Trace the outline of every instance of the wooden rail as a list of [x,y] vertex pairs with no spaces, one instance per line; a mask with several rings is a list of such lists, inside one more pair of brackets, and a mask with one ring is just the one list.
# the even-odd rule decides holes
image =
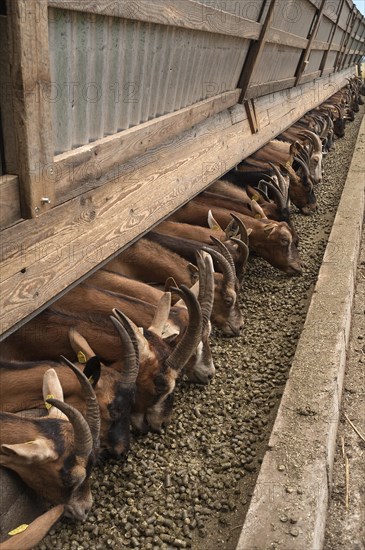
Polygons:
[[[254,18],[228,4],[225,11],[215,2],[203,4],[198,0],[97,0],[6,0],[7,14],[0,16],[0,102],[4,160],[0,182],[1,274],[0,286],[2,311],[0,331],[5,336],[101,263],[181,205],[238,162],[346,83],[345,76],[351,76],[365,49],[365,19],[350,0],[339,0],[337,12],[333,0],[301,0],[294,4],[304,9],[298,20],[286,12],[289,5],[282,0],[257,0],[258,11]],[[165,93],[167,100],[162,111],[118,127],[127,130],[108,132],[95,137],[86,133],[84,141],[70,140],[70,146],[57,148],[55,131],[62,123],[53,107],[50,91],[55,84],[50,76],[56,72],[48,33],[54,30],[50,15],[70,14],[70,21],[80,21],[84,14],[90,21],[131,28],[165,33],[166,47],[177,47],[165,28],[172,29],[171,36],[189,36],[196,45],[192,60],[211,48],[211,55],[195,65],[195,73],[207,74],[216,86],[214,94],[203,92],[190,101],[185,98],[174,106],[173,97],[183,93],[173,89],[173,80]],[[239,61],[227,61],[228,69],[217,63],[222,74],[233,73],[232,84],[224,88],[213,69],[220,52],[230,48]],[[196,91],[202,82],[184,66],[186,79]],[[72,105],[63,117],[70,118],[76,105]],[[272,65],[275,69],[270,78],[265,75]],[[289,97],[300,98],[298,104],[288,101]],[[138,68],[137,63],[131,70],[131,80]],[[63,76],[72,82],[72,71]],[[169,63],[170,55],[168,51],[164,63]]]

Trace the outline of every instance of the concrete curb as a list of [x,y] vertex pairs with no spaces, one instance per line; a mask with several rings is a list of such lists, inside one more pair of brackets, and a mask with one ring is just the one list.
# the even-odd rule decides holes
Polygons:
[[352,306],[364,211],[365,135],[365,116],[360,129],[352,160],[317,282],[270,439],[269,448],[264,458],[251,502],[236,550],[321,550],[323,542],[334,456],[348,341],[351,323]]

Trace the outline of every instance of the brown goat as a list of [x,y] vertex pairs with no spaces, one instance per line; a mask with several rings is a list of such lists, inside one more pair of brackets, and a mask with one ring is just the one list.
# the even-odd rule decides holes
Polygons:
[[[2,358],[9,360],[25,361],[30,360],[36,361],[51,359],[57,361],[60,355],[64,355],[72,360],[80,350],[87,361],[92,359],[93,371],[87,370],[87,374],[92,376],[102,416],[102,447],[117,457],[123,456],[128,452],[130,440],[130,413],[135,393],[135,387],[138,371],[138,365],[129,360],[129,353],[132,345],[130,338],[126,332],[116,331],[110,319],[103,315],[94,314],[72,316],[51,309],[47,309],[7,338],[2,344]],[[96,354],[103,359],[103,354],[107,356],[107,362],[116,364],[117,375],[108,368],[100,365],[100,378],[98,373],[97,360],[91,358]],[[67,382],[66,389],[70,391]]]
[[[302,264],[290,230],[288,226],[285,222],[275,222],[268,220],[260,220],[238,213],[234,213],[244,224],[247,229],[251,229],[250,238],[250,249],[276,267],[289,274],[302,273]],[[173,220],[206,226],[207,222],[209,209],[204,205],[199,205],[193,202],[189,202],[171,216]],[[231,223],[232,217],[230,211],[222,208],[215,208],[213,212],[214,217],[222,228]]]
[[[92,387],[82,374],[84,387],[88,387],[87,407],[89,420],[84,419],[80,412],[63,402],[62,389],[54,370],[50,369],[44,374],[43,383],[44,400],[51,407],[48,417],[39,419],[25,419],[11,413],[0,413],[1,424],[0,437],[0,465],[11,469],[17,473],[29,487],[53,504],[65,504],[65,514],[76,519],[84,520],[91,507],[92,501],[89,480],[99,442],[99,414]],[[62,412],[62,420],[56,417],[54,406]]]

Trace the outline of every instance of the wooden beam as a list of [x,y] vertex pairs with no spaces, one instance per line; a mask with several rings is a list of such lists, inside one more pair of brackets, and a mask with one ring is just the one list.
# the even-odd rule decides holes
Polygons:
[[[311,51],[323,51],[327,49],[328,48],[328,44],[329,43],[316,40],[313,40],[311,47]],[[338,47],[339,49],[339,46]]]
[[321,74],[321,71],[318,70],[307,74],[303,74],[300,79],[300,84],[316,80]]
[[[336,20],[331,30],[328,47],[322,58],[320,65],[319,70],[321,70],[321,76],[323,76],[329,52],[332,51],[332,46],[335,34],[338,27],[338,26],[345,0],[340,0],[341,4],[338,11]],[[337,52],[338,51],[340,51],[340,46],[339,44]]]
[[[47,0],[50,7],[108,16],[117,17],[145,22],[185,28],[255,40],[259,38],[262,28],[262,24],[228,12],[208,4],[200,4],[193,0],[170,0],[167,4],[165,0],[156,0],[152,2],[148,0],[120,0],[112,2],[108,0],[100,0],[96,2],[88,0]],[[306,48],[307,39],[279,29],[271,28],[268,32],[266,42],[301,48]]]
[[261,24],[225,11],[214,6],[214,3],[205,5],[192,0],[152,0],[120,0],[116,1],[104,0],[93,1],[87,0],[46,0],[50,7],[121,18],[184,28],[251,39],[257,39],[261,30]]
[[2,299],[0,330],[4,337],[42,309],[66,289],[172,212],[269,140],[283,131],[308,111],[321,103],[345,84],[351,69],[320,80],[314,95],[312,82],[302,85],[289,92],[281,92],[257,99],[256,114],[261,130],[252,136],[244,107],[238,105],[217,114],[156,148],[151,152],[136,159],[132,178],[127,174],[79,197],[75,198],[34,220],[27,220],[3,231],[3,245],[1,249],[1,275],[0,292]]
[[308,43],[308,39],[293,34],[282,30],[272,27],[268,30],[266,38],[266,42],[301,49],[305,49]]
[[283,79],[255,85],[249,87],[246,93],[246,99],[256,98],[285,89],[291,88],[295,82],[295,78],[293,77]]
[[121,171],[132,169],[134,165],[126,166],[121,166],[136,156],[146,153],[150,149],[183,132],[195,125],[237,103],[240,91],[239,89],[214,96],[190,106],[149,121],[65,153],[56,156],[54,160],[54,172],[56,176],[56,205],[64,202],[91,189],[99,186],[107,181],[119,176]]
[[14,129],[17,151],[18,165],[15,172],[19,177],[22,216],[28,218],[36,217],[50,208],[54,200],[54,184],[52,180],[52,170],[53,152],[52,124],[51,105],[47,99],[45,91],[51,82],[49,65],[48,24],[47,11],[44,11],[44,0],[8,0],[7,6],[8,34],[10,49],[9,53],[14,121]]
[[1,230],[21,220],[18,177],[13,175],[0,176],[0,230]]
[[296,79],[295,82],[295,86],[297,86],[302,76],[309,61],[310,54],[314,40],[317,34],[322,18],[323,11],[327,0],[321,0],[320,6],[317,10],[313,19],[310,31],[308,37],[308,43],[306,48],[303,52],[296,71],[295,74]]
[[257,41],[251,42],[240,77],[238,85],[238,88],[241,88],[241,93],[239,101],[241,104],[245,97],[246,92],[248,88],[255,68],[259,62],[264,48],[269,30],[273,19],[274,11],[277,0],[272,0],[268,9],[264,23],[262,27],[259,39]]
[[244,100],[244,105],[246,112],[247,117],[250,127],[252,134],[256,134],[259,130],[259,126],[256,113],[254,99]]

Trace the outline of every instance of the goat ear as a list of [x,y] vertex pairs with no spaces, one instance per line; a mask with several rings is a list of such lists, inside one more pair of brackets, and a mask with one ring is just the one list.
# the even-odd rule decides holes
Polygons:
[[234,237],[238,236],[239,232],[239,228],[235,220],[233,218],[224,230],[225,234],[226,240],[229,240],[232,236]]
[[95,353],[89,345],[85,338],[72,326],[69,330],[69,340],[72,348],[78,356],[80,351],[84,357],[80,360],[79,356],[78,358],[79,362],[85,362],[85,357],[87,361],[88,360],[96,355]]
[[165,292],[160,299],[157,305],[155,314],[151,324],[149,330],[160,336],[162,335],[164,328],[167,322],[170,311],[171,305],[171,292]]
[[[8,463],[16,464],[18,463],[27,464],[45,462],[56,460],[58,456],[49,441],[43,438],[37,438],[35,440],[23,443],[9,445],[5,444],[1,445],[0,450],[1,451],[0,458],[0,463],[5,465]],[[7,462],[7,456],[9,459]]]
[[95,355],[89,359],[88,359],[83,370],[84,375],[88,378],[89,381],[93,388],[95,388],[100,378],[101,374],[101,366],[100,359],[96,356]]
[[[49,369],[44,373],[43,380],[43,397],[44,401],[51,397],[63,402],[64,400],[63,392],[62,387],[56,372],[54,369]],[[52,418],[56,418],[68,421],[68,418],[60,410],[55,407],[51,405],[46,403],[46,407],[48,410],[48,417]]]
[[292,157],[297,155],[300,152],[301,148],[300,144],[297,140],[290,145],[290,154]]
[[212,212],[210,209],[208,212],[208,225],[210,229],[214,230],[218,230],[223,231],[223,230],[213,216]]
[[199,278],[199,274],[197,266],[191,263],[190,262],[187,266],[187,268],[189,271],[191,275],[192,283],[195,283]]
[[170,277],[167,278],[165,282],[164,291],[167,292],[169,291],[171,287],[175,287],[174,288],[178,287],[178,286],[174,278],[170,276]]
[[264,232],[267,238],[277,226],[274,224],[269,224],[264,227]]

